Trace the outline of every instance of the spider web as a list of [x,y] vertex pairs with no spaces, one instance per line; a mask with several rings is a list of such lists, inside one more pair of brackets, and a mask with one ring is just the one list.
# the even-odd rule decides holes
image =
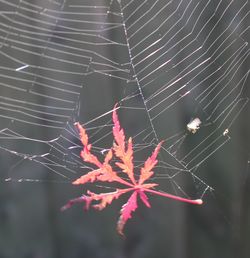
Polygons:
[[[74,123],[79,120],[86,128],[93,146],[93,150],[101,156],[112,144],[112,125],[111,114],[115,103],[119,104],[119,116],[127,136],[133,136],[136,163],[139,167],[160,140],[165,140],[153,180],[160,181],[161,190],[183,196],[201,198],[212,188],[199,176],[200,166],[231,139],[231,128],[248,101],[245,92],[245,87],[249,81],[247,64],[249,60],[249,51],[247,39],[248,26],[246,26],[249,12],[248,1],[196,1],[138,1],[134,0],[88,1],[24,1],[1,1],[0,22],[1,88],[0,105],[0,147],[3,153],[7,154],[7,161],[11,164],[6,173],[2,176],[5,181],[22,181],[39,182],[48,178],[38,170],[46,168],[49,172],[51,182],[70,182],[92,168],[78,157],[81,146]],[[200,129],[187,130],[187,124],[196,118],[201,121]],[[24,171],[31,162],[32,170]]]

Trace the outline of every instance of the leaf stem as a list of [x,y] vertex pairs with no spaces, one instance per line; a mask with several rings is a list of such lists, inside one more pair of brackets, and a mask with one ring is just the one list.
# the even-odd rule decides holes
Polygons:
[[188,203],[199,205],[203,204],[203,203],[202,199],[195,199],[197,200],[189,199],[185,198],[174,195],[167,193],[165,193],[157,191],[150,189],[143,189],[143,191],[152,193],[153,194],[154,194],[165,197],[175,200]]

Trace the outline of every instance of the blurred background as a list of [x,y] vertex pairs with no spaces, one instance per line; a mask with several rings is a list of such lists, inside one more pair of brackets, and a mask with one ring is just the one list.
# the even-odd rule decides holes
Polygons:
[[[228,257],[247,258],[250,254],[250,171],[249,106],[248,102],[249,93],[249,3],[245,1],[188,1],[184,0],[172,1],[60,0],[18,0],[8,1],[0,0],[0,169],[0,257],[7,258],[165,258],[207,258]],[[159,159],[168,164],[159,171],[161,190],[182,195],[184,190],[191,198],[203,198],[203,206],[194,206],[159,197],[150,197],[152,208],[148,209],[141,204],[125,228],[125,238],[121,238],[115,230],[120,208],[127,198],[121,198],[101,212],[94,211],[84,212],[80,204],[64,212],[59,210],[68,200],[85,193],[87,188],[72,186],[71,182],[87,169],[79,158],[79,139],[73,125],[78,120],[86,126],[94,146],[101,151],[112,144],[111,127],[111,111],[116,102],[120,104],[119,116],[128,136],[132,136],[137,147],[144,143],[152,146],[162,139],[167,139]],[[194,135],[186,130],[187,122],[198,116],[202,122],[201,127]],[[147,148],[136,156],[136,161],[145,160],[153,148]],[[178,175],[167,166],[179,166]],[[106,190],[94,186],[95,191]],[[185,167],[189,173],[181,171]],[[228,133],[223,134],[228,127]]]

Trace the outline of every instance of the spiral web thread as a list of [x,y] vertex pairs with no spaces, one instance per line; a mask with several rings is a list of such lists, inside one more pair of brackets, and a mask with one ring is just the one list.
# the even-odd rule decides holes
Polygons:
[[[103,1],[49,1],[8,1],[0,0],[0,53],[1,57],[0,74],[1,78],[0,115],[0,149],[15,159],[4,181],[19,181],[42,182],[34,170],[26,176],[18,171],[28,162],[49,170],[55,177],[54,182],[69,182],[91,168],[79,158],[80,143],[78,133],[74,126],[74,121],[80,121],[87,129],[95,151],[102,154],[112,143],[112,124],[111,115],[113,106],[118,102],[121,121],[127,133],[133,137],[134,149],[136,154],[135,163],[139,166],[158,142],[163,139],[165,140],[155,178],[167,183],[162,190],[180,195],[189,196],[185,188],[186,179],[191,181],[196,190],[196,198],[202,198],[211,187],[198,176],[199,167],[219,149],[230,140],[230,129],[249,100],[244,95],[244,89],[248,82],[248,69],[246,65],[249,59],[249,50],[247,41],[249,6],[248,1],[204,1],[187,1],[183,0],[171,1],[123,1],[119,0]],[[187,123],[197,117],[201,122],[199,130],[187,130]]]

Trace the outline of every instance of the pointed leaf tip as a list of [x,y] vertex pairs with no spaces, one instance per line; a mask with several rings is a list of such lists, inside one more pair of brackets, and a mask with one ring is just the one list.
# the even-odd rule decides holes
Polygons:
[[83,128],[79,122],[76,122],[74,125],[76,126],[79,132],[80,139],[83,145],[86,146],[88,145],[88,136],[84,127]]

